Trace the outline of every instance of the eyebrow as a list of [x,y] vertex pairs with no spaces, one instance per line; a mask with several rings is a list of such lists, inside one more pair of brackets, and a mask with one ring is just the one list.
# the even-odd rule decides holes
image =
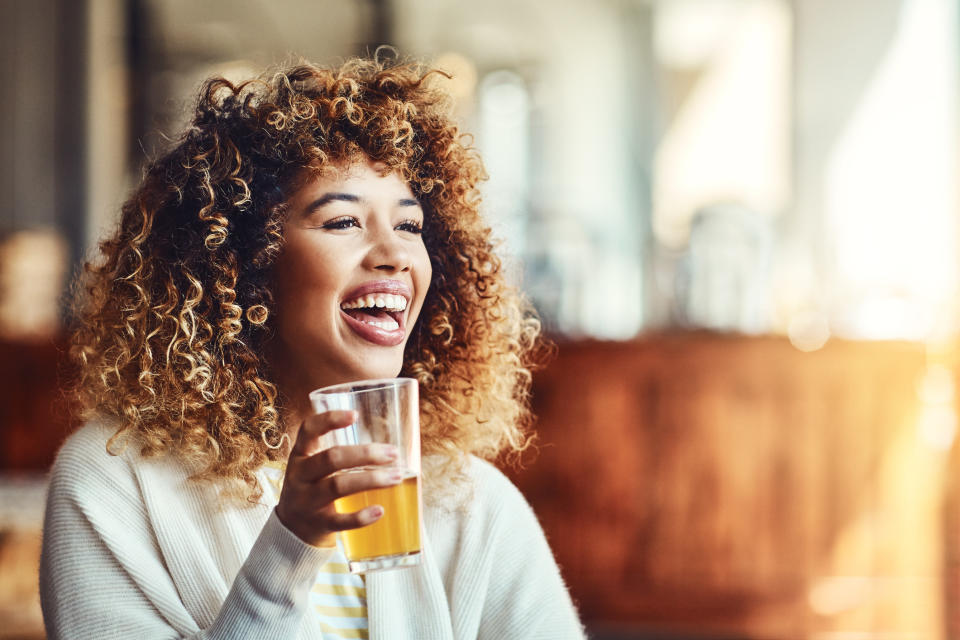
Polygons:
[[308,205],[307,210],[312,211],[324,206],[334,201],[359,202],[360,198],[353,194],[337,192],[329,192],[316,199]]
[[[328,192],[311,202],[306,208],[306,212],[312,212],[334,201],[339,201],[355,203],[362,201],[364,199],[354,194],[341,192]],[[398,205],[402,207],[420,207],[421,205],[418,200],[410,198],[402,198],[397,201]]]

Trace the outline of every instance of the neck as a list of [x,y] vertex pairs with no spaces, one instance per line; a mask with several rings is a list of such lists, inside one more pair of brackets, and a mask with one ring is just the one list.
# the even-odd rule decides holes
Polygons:
[[272,374],[278,393],[280,423],[285,432],[293,439],[303,421],[313,413],[308,397],[309,392],[313,390],[302,371],[295,363],[295,359],[279,356],[275,343],[267,346],[267,354]]
[[298,375],[296,370],[288,370],[286,373],[276,373],[278,390],[280,398],[280,419],[284,429],[291,437],[295,436],[298,429],[305,419],[314,413],[309,397],[310,392],[322,385],[312,384],[306,376]]

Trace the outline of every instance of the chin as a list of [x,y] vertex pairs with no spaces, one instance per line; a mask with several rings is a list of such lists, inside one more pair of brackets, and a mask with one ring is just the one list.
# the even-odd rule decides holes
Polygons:
[[402,368],[402,362],[388,362],[380,363],[367,361],[361,366],[356,368],[350,372],[349,379],[342,380],[345,382],[350,382],[359,380],[374,379],[393,378],[398,376]]

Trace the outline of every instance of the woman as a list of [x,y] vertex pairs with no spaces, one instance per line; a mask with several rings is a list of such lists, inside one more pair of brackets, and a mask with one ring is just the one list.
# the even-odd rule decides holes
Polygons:
[[[485,460],[525,447],[530,360],[540,326],[505,280],[478,210],[482,166],[447,114],[447,99],[420,67],[355,59],[334,70],[302,65],[236,86],[220,78],[204,85],[191,127],[171,151],[151,165],[141,186],[124,206],[119,229],[101,245],[103,261],[88,268],[73,351],[81,369],[76,398],[87,424],[64,444],[52,471],[41,570],[42,605],[51,638],[578,638],[583,632],[541,530],[520,493]],[[344,575],[334,533],[375,522],[383,513],[376,505],[352,514],[336,514],[331,502],[342,495],[399,482],[390,465],[394,452],[385,446],[318,449],[319,436],[352,421],[347,412],[312,415],[306,395],[315,388],[346,381],[399,375],[419,379],[425,466],[425,539],[422,566],[359,576]],[[336,470],[370,466],[373,471],[335,475]]]

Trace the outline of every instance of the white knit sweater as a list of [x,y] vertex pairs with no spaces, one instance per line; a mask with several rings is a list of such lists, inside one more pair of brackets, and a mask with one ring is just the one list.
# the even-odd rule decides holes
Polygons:
[[[74,434],[62,448],[52,470],[45,522],[40,575],[41,598],[48,637],[151,640],[155,638],[322,639],[316,614],[308,608],[308,592],[330,551],[304,544],[278,521],[270,504],[231,507],[210,484],[188,481],[188,471],[170,458],[141,459],[133,446],[117,457],[106,453],[105,444],[111,430],[91,425]],[[473,458],[468,468],[473,495],[465,510],[425,507],[424,553],[420,567],[367,574],[367,590],[370,639],[381,640],[583,638],[583,631],[542,532],[530,507],[512,484],[491,465]]]

